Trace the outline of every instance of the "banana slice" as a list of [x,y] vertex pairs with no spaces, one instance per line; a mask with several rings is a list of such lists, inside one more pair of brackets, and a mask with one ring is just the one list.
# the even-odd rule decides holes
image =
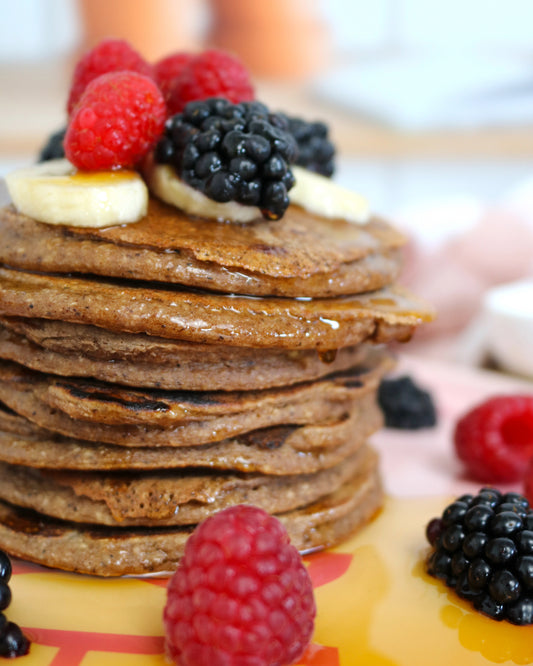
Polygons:
[[353,223],[362,224],[366,223],[370,217],[370,209],[368,201],[361,195],[337,184],[330,179],[301,167],[293,166],[291,169],[297,181],[289,193],[291,203],[298,205],[319,216],[330,218],[341,218]]
[[154,194],[167,203],[171,204],[192,215],[204,218],[241,223],[246,223],[263,218],[260,209],[256,207],[243,205],[233,201],[221,203],[211,199],[198,190],[191,187],[177,176],[172,166],[152,163],[145,168],[145,175],[150,189]]
[[6,184],[15,207],[22,213],[36,220],[50,224],[86,227],[102,227],[139,221],[146,213],[148,202],[148,190],[141,176],[133,171],[78,172],[67,159],[57,159],[20,169],[6,176]]

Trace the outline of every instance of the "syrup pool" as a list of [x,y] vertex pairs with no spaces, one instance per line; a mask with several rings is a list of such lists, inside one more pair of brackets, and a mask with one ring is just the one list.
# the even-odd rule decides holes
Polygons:
[[[348,542],[328,552],[351,554],[350,564],[340,577],[315,589],[318,612],[314,641],[322,645],[338,647],[338,665],[391,666],[471,666],[483,664],[533,664],[533,626],[519,627],[506,622],[497,622],[476,612],[469,604],[458,597],[440,581],[426,574],[424,561],[429,549],[425,536],[425,526],[430,519],[439,515],[452,498],[432,498],[409,499],[388,498],[384,508],[374,521]],[[315,554],[306,558],[311,568]]]

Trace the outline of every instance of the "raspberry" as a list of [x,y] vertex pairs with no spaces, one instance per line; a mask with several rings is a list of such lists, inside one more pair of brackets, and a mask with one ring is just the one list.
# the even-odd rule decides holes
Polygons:
[[162,94],[153,80],[133,72],[113,72],[97,78],[88,85],[79,102],[70,120],[64,142],[66,156],[76,167],[87,170],[110,169],[120,167],[134,167],[148,152],[156,142],[163,130],[166,116],[166,107]]
[[144,60],[142,56],[130,46],[127,41],[116,39],[109,39],[102,41],[82,57],[76,65],[67,104],[67,111],[70,116],[83,92],[89,83],[102,74],[119,71],[133,71],[151,77],[153,73],[152,66]]
[[495,488],[484,488],[476,495],[463,495],[447,506],[439,518],[432,519],[426,529],[427,538],[432,547],[427,563],[428,573],[443,580],[447,586],[454,588],[459,596],[471,602],[476,610],[496,620],[505,620],[518,625],[533,624],[533,511],[524,497],[514,492],[503,494]]
[[182,666],[280,666],[293,663],[301,656],[311,638],[316,610],[311,582],[297,550],[290,544],[288,535],[279,521],[257,507],[241,505],[226,509],[207,519],[197,528],[186,544],[184,556],[169,583],[164,618],[167,654]]
[[175,80],[169,95],[168,102],[169,115],[173,115],[183,110],[187,102],[214,97],[220,97],[235,103],[243,101],[250,101],[254,99],[254,90],[247,70],[238,59],[222,51],[212,49],[205,51],[191,58],[189,63],[183,68],[181,73]]
[[465,464],[469,473],[480,481],[489,483],[510,482],[523,479],[528,460],[533,457],[533,395],[509,395],[493,397],[470,411],[458,421],[454,435],[454,442],[457,455]]
[[153,71],[154,78],[164,96],[166,102],[168,102],[171,92],[176,80],[182,73],[186,65],[188,65],[194,56],[186,52],[178,52],[165,57],[154,64]]

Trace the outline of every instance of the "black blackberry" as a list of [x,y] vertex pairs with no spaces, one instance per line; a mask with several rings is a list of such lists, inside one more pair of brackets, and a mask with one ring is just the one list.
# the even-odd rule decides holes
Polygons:
[[334,157],[335,159],[335,148],[329,137],[329,131],[327,125],[321,121],[308,122],[300,118],[287,116],[289,126],[289,130],[297,142],[298,148],[298,152],[295,164],[330,178],[333,174],[335,169]]
[[289,165],[294,161],[297,151],[296,142],[288,130],[288,121],[284,116],[270,112],[266,106],[258,102],[244,102],[234,105],[225,99],[212,98],[187,104],[183,112],[175,115],[167,121],[164,134],[156,147],[154,155],[156,162],[171,164],[184,181],[217,202],[235,201],[242,204],[259,207],[266,219],[280,219],[289,205],[288,191],[294,184],[294,178]]
[[9,556],[4,551],[0,550],[0,657],[5,657],[12,658],[25,655],[29,652],[30,642],[17,624],[8,621],[3,611],[10,605],[12,597],[11,590],[8,584],[12,573],[12,566]]
[[378,402],[383,412],[386,426],[391,428],[411,430],[435,426],[437,421],[436,410],[430,393],[418,387],[411,377],[405,376],[397,378],[382,380],[378,389]]
[[493,488],[483,488],[476,496],[468,495],[460,497],[443,511],[441,517],[432,519],[426,529],[426,536],[433,548],[427,563],[428,572],[434,576],[440,578],[460,596],[470,601],[477,610],[497,620],[505,619],[512,623],[522,625],[533,623],[533,510],[525,498],[517,493],[503,493]]
[[46,143],[42,148],[39,154],[38,161],[41,162],[48,161],[54,159],[65,158],[63,143],[66,132],[66,128],[63,128],[52,134],[51,134]]
[[9,621],[0,635],[0,656],[10,658],[27,655],[30,647],[30,642],[24,634],[18,625]]

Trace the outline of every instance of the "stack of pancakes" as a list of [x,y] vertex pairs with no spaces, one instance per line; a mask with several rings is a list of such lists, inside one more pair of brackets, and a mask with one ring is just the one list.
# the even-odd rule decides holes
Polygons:
[[194,219],[153,199],[147,216],[135,224],[100,229],[48,226],[18,214],[11,205],[0,212],[0,546],[11,554],[54,567],[105,576],[174,570],[194,525],[216,511],[236,503],[254,503],[281,518],[298,550],[305,551],[335,544],[366,522],[383,502],[377,459],[367,440],[382,423],[375,390],[392,363],[384,342],[408,340],[416,327],[432,315],[425,306],[396,285],[403,237],[377,217],[363,225],[321,218],[292,205],[282,220],[241,225]]

